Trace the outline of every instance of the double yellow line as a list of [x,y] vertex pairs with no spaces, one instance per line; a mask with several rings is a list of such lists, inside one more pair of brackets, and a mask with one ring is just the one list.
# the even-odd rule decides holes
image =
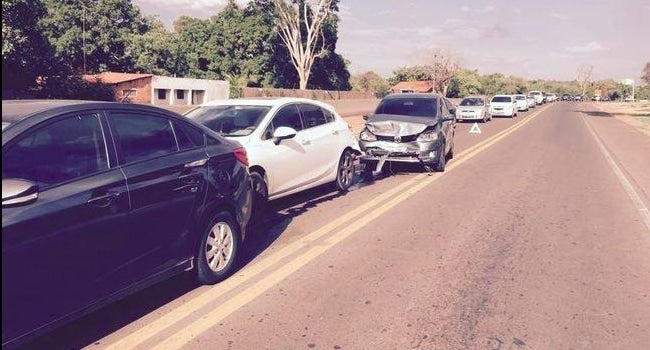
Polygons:
[[514,125],[458,154],[455,160],[448,165],[446,172],[431,175],[420,174],[402,183],[344,215],[246,268],[239,273],[212,287],[157,319],[110,345],[107,349],[132,349],[152,339],[165,330],[200,310],[218,298],[258,276],[266,270],[302,250],[308,249],[270,273],[241,292],[229,299],[198,319],[184,326],[155,347],[155,349],[176,349],[180,348],[240,308],[253,300],[331,248],[419,191],[489,147],[527,124],[549,107],[547,106]]

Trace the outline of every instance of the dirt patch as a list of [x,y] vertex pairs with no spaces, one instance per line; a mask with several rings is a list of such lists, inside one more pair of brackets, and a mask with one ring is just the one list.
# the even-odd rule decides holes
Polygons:
[[597,109],[611,116],[621,120],[636,128],[650,137],[650,102],[637,102],[633,103],[613,102],[609,102],[607,103],[593,103],[592,105]]

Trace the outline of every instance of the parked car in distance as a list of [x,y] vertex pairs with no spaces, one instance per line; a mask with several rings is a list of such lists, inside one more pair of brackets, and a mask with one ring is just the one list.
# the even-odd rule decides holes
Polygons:
[[520,111],[528,111],[529,109],[529,104],[527,100],[526,95],[520,94],[515,94],[513,96],[517,105],[517,110]]
[[207,127],[228,139],[237,141],[244,146],[248,154],[249,166],[254,192],[254,212],[260,214],[263,210],[266,202],[324,184],[333,182],[339,190],[346,191],[353,183],[355,157],[360,153],[358,143],[349,126],[337,113],[332,106],[322,102],[298,98],[280,98],[276,99],[237,99],[214,101],[203,104],[187,112],[185,116]]
[[526,95],[526,99],[529,110],[531,108],[535,108],[536,106],[536,101],[534,96],[532,95]]
[[36,100],[2,101],[2,122],[7,124],[2,133],[2,346],[22,343],[34,336],[175,274],[193,269],[200,283],[217,283],[232,272],[251,212],[252,193],[245,150],[238,144],[220,137],[206,128],[175,113],[151,106],[104,102]]
[[569,94],[564,94],[561,96],[561,100],[564,101],[572,101],[574,97]]
[[511,95],[495,95],[490,102],[490,114],[493,116],[499,116],[516,117],[518,108],[515,98]]
[[366,121],[365,127],[360,134],[360,145],[365,154],[362,158],[367,170],[374,168],[381,171],[383,162],[392,162],[421,163],[428,170],[444,171],[447,160],[453,158],[454,150],[455,120],[456,108],[451,101],[440,95],[427,93],[390,94],[382,99],[372,115],[365,117]]
[[598,102],[599,101],[601,100],[601,97],[596,95],[597,96],[593,96],[591,100],[594,101]]
[[583,96],[581,95],[575,95],[573,98],[574,101],[581,101],[583,100]]
[[545,95],[547,103],[548,102],[555,102],[557,99],[557,95],[553,93],[546,93]]
[[540,105],[544,103],[545,101],[543,93],[540,91],[531,91],[527,94],[534,96],[535,100],[537,105]]
[[464,121],[466,120],[487,122],[492,118],[489,112],[488,104],[488,100],[486,96],[467,96],[461,100],[460,104],[456,110],[456,117],[457,121]]

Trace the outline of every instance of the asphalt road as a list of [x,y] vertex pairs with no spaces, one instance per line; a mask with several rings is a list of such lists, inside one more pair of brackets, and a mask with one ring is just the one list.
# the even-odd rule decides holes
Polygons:
[[274,212],[254,231],[246,245],[240,271],[219,285],[196,287],[187,276],[177,277],[105,308],[26,346],[30,348],[59,349],[86,347],[93,349],[480,349],[647,349],[650,342],[650,215],[648,211],[650,139],[622,122],[599,113],[588,104],[554,103],[510,119],[496,119],[481,126],[482,134],[469,134],[470,123],[457,126],[456,153],[446,172],[431,175],[407,168],[390,177],[377,176],[371,183],[361,183],[344,196],[323,187],[271,203]]

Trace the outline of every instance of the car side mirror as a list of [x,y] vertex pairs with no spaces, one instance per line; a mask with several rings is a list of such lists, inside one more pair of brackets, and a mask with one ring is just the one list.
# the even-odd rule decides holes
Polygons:
[[282,126],[283,127],[279,127],[274,131],[273,136],[274,141],[276,145],[280,143],[281,141],[286,139],[290,139],[296,136],[297,132],[296,130],[290,127]]
[[7,207],[16,206],[29,203],[37,199],[38,197],[38,186],[36,183],[22,179],[2,179],[2,208]]
[[456,108],[451,108],[453,109],[449,109],[450,114],[456,114]]
[[369,116],[370,115],[366,114],[362,116],[363,120],[366,120],[366,122],[369,118]]

